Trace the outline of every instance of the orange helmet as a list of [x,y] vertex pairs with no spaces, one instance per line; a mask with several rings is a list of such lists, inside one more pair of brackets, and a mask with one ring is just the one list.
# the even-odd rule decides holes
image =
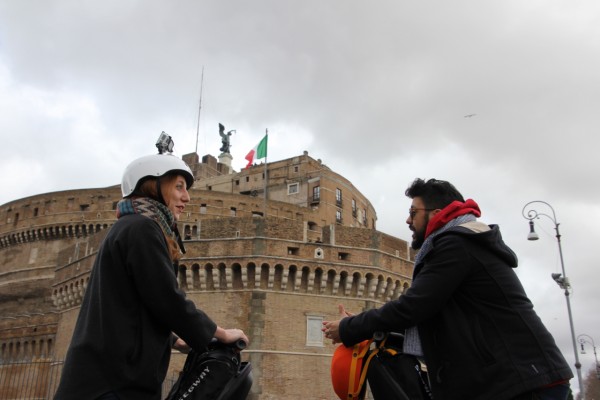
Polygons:
[[338,346],[333,354],[331,366],[331,376],[333,388],[340,400],[356,400],[364,398],[363,386],[366,374],[362,374],[364,358],[369,349],[371,341],[366,340],[351,347],[347,347],[343,345]]

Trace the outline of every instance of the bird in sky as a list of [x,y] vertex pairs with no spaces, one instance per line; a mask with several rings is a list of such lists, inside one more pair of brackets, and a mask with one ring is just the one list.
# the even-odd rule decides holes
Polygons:
[[465,118],[470,118],[475,116],[478,114],[468,114],[463,117]]

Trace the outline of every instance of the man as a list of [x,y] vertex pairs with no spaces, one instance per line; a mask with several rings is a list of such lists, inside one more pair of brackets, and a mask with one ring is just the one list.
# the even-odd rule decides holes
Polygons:
[[416,179],[405,192],[412,202],[406,222],[412,232],[412,247],[419,250],[416,257],[412,284],[405,294],[381,307],[352,316],[340,306],[341,321],[324,321],[323,332],[335,343],[342,342],[346,347],[372,337],[374,332],[405,331],[404,352],[423,358],[427,366],[434,400],[484,400],[567,399],[569,391],[568,380],[573,377],[572,372],[550,334],[537,315],[513,269],[517,267],[517,257],[503,241],[498,226],[483,224],[475,219],[481,215],[478,205],[471,199],[466,201],[453,185],[445,181]]

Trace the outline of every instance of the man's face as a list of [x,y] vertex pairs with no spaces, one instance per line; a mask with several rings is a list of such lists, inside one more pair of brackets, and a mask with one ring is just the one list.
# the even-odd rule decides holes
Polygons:
[[415,197],[412,201],[409,213],[409,216],[405,222],[409,225],[409,229],[413,232],[411,246],[414,250],[420,249],[425,239],[425,234],[430,215],[431,210],[427,209],[425,205],[420,197]]

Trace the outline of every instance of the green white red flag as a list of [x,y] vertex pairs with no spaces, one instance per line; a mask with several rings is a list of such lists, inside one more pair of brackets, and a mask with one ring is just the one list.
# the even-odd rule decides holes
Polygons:
[[256,160],[268,157],[267,156],[267,150],[268,134],[265,134],[264,138],[244,157],[248,162],[246,168],[250,167]]

